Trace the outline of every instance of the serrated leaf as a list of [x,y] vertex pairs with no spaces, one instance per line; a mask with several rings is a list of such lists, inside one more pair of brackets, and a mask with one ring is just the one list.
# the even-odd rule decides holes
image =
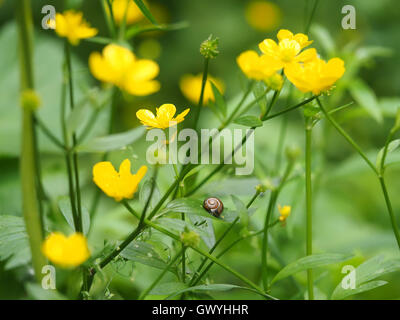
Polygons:
[[226,102],[222,94],[212,81],[208,81],[212,84],[211,85],[215,100],[214,105],[217,111],[218,111],[224,116],[228,115],[227,114],[227,109]]
[[7,261],[5,265],[6,270],[20,266],[24,265],[30,262],[31,258],[31,254],[29,245],[28,236],[26,232],[24,221],[22,217],[10,216],[4,215],[0,215],[0,261]]
[[79,152],[108,152],[113,150],[117,150],[125,147],[133,143],[141,137],[145,133],[145,128],[141,126],[141,127],[136,128],[122,133],[114,134],[102,137],[97,137],[90,140],[89,141],[77,146],[76,149]]
[[279,280],[280,280],[297,273],[308,269],[312,269],[332,264],[341,262],[347,260],[351,258],[351,256],[342,254],[336,254],[326,253],[324,254],[317,254],[304,257],[296,261],[291,263],[282,269],[273,279],[271,283],[272,284]]
[[252,115],[244,115],[235,120],[234,123],[239,124],[244,126],[253,127],[259,127],[263,126],[263,122],[259,119],[259,117]]
[[[58,206],[63,216],[68,224],[72,229],[73,230],[75,230],[75,228],[73,216],[72,212],[71,203],[69,197],[65,196],[66,197],[61,197],[58,202]],[[82,225],[83,233],[85,236],[88,234],[90,227],[90,214],[87,209],[83,206],[82,207]]]
[[143,14],[149,21],[155,25],[158,25],[158,23],[153,16],[150,11],[147,7],[142,0],[134,0],[136,4],[139,8]]
[[357,267],[354,271],[356,279],[356,288],[352,290],[347,288],[347,290],[342,287],[342,282],[339,283],[332,294],[331,299],[343,299],[349,296],[369,290],[373,289],[386,283],[377,282],[370,284],[370,281],[382,276],[393,272],[400,271],[400,259],[393,259],[385,260],[383,255],[379,255],[368,260],[363,263]]
[[363,108],[379,123],[381,123],[383,119],[382,112],[379,105],[377,98],[374,92],[365,82],[360,79],[351,82],[349,88],[350,92],[352,96],[362,108]]
[[155,268],[164,270],[167,266],[164,260],[163,261],[157,252],[156,252],[151,244],[141,241],[132,241],[120,254],[123,258]]

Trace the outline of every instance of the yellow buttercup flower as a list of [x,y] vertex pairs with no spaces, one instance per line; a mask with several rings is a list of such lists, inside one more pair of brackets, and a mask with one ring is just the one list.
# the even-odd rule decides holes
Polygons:
[[143,19],[143,14],[134,1],[130,0],[114,0],[112,3],[112,8],[114,20],[117,24],[121,24],[126,14],[126,24],[129,25],[139,21]]
[[291,206],[286,205],[282,207],[283,206],[278,205],[278,209],[280,214],[279,220],[282,222],[286,221],[286,219],[290,216],[291,212]]
[[119,172],[117,172],[111,163],[107,161],[97,163],[93,168],[93,180],[98,187],[108,196],[113,198],[117,201],[120,201],[124,199],[131,199],[136,191],[140,182],[143,178],[147,171],[147,166],[141,166],[136,174],[132,174],[130,170],[131,168],[131,163],[129,159],[125,159],[121,164],[119,168]]
[[270,31],[276,28],[280,23],[282,15],[280,8],[275,4],[271,2],[267,1],[251,1],[246,7],[245,16],[246,14],[246,19],[250,26],[259,31]]
[[157,63],[151,60],[143,59],[137,59],[135,55],[128,49],[118,45],[112,44],[106,46],[101,54],[97,52],[91,54],[89,58],[89,67],[94,77],[101,81],[113,84],[125,91],[133,95],[140,96],[145,96],[157,92],[160,88],[160,83],[153,79],[159,74],[159,67]]
[[45,256],[52,262],[62,267],[69,268],[78,266],[85,262],[90,256],[90,251],[89,251],[86,238],[81,233],[75,233],[67,237],[63,234],[59,232],[54,232],[49,235],[46,239],[42,245],[42,251]]
[[256,80],[264,80],[272,76],[277,70],[281,69],[281,65],[279,60],[265,55],[259,56],[257,52],[249,50],[240,54],[237,58],[237,62],[242,71],[248,78]]
[[[201,92],[202,82],[202,74],[194,75],[187,74],[182,77],[180,81],[180,88],[183,94],[187,99],[193,103],[198,104]],[[225,87],[222,80],[215,78],[209,75],[204,91],[204,106],[210,101],[216,101],[213,92],[212,87],[210,81],[214,84],[223,95]]]
[[174,118],[176,111],[176,107],[172,104],[163,104],[162,106],[156,109],[156,116],[149,110],[145,109],[141,109],[137,111],[136,116],[140,120],[142,124],[148,127],[148,129],[156,128],[165,129],[175,125],[183,121],[185,116],[189,113],[190,109],[188,108]]
[[277,38],[278,36],[279,43],[277,44],[274,40],[270,39],[266,39],[258,45],[262,53],[268,57],[268,59],[278,59],[281,69],[293,63],[298,62],[307,62],[317,58],[317,53],[314,48],[305,50],[301,53],[302,49],[306,47],[312,43],[312,41],[309,41],[307,36],[300,33],[295,35],[291,32],[283,29],[278,32]]
[[84,39],[94,37],[98,32],[98,30],[90,27],[88,23],[84,20],[82,12],[76,12],[72,10],[68,10],[62,14],[58,13],[56,14],[55,29],[58,36],[67,38],[69,42],[73,45],[78,45],[81,39]]
[[290,65],[284,70],[287,77],[298,89],[304,93],[311,92],[316,95],[317,95],[324,91],[329,90],[336,81],[342,77],[345,71],[344,62],[339,58],[334,58],[326,62],[319,58],[318,58],[310,62],[302,64],[298,63]]

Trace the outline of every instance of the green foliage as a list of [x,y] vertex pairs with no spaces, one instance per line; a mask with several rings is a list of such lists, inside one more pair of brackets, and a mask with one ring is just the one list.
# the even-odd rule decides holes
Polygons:
[[13,216],[0,215],[0,261],[7,261],[5,266],[6,270],[27,264],[31,260],[31,256],[29,244],[24,222],[22,218]]

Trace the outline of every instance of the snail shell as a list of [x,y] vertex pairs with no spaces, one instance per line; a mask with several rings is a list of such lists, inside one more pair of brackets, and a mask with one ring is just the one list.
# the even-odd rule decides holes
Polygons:
[[218,217],[220,216],[224,208],[223,204],[221,200],[215,197],[210,197],[206,199],[205,199],[203,203],[203,208],[208,212],[213,215],[213,216]]

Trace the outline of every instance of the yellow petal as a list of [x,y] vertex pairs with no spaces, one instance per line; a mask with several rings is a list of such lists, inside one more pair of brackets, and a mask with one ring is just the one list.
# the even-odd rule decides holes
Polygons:
[[284,39],[289,39],[290,41],[293,37],[293,33],[288,30],[284,29],[282,29],[278,32],[277,37],[279,41],[280,41]]
[[164,104],[159,108],[157,110],[157,119],[161,121],[168,121],[172,120],[176,112],[176,107],[172,104]]

